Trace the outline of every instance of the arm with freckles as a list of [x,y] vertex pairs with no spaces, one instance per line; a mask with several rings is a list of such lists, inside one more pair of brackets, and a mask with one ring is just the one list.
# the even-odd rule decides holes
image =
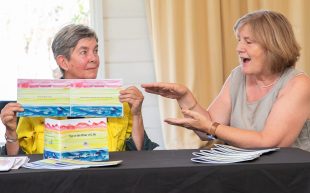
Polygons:
[[[184,119],[179,119],[184,121],[185,127],[190,128],[199,136],[201,140],[206,140],[207,136],[205,135],[206,131],[202,130],[194,129],[189,124],[190,118],[186,112],[188,111],[192,111],[196,113],[200,114],[204,121],[203,125],[207,128],[215,121],[224,124],[229,124],[230,118],[231,106],[229,90],[229,78],[228,78],[219,94],[212,103],[207,110],[199,104],[191,91],[186,87],[180,84],[172,83],[149,83],[140,85],[145,89],[146,92],[154,94],[160,95],[167,98],[176,99],[184,115]],[[172,125],[174,121],[178,121],[178,119],[173,119],[169,118],[164,121]],[[174,125],[184,126],[179,122]]]
[[236,128],[229,128],[226,126],[222,126],[218,128],[217,135],[231,144],[241,147],[284,147],[291,146],[297,138],[307,119],[310,119],[310,79],[305,75],[299,75],[290,80],[284,88],[280,92],[275,102],[267,119],[264,128],[260,132],[243,130]]
[[[216,136],[221,139],[232,145],[245,148],[268,147],[286,147],[292,145],[298,136],[306,120],[310,118],[310,78],[304,75],[301,75],[294,78],[281,90],[266,121],[264,128],[260,131],[247,130],[238,128],[235,128],[223,123],[218,114],[217,113],[219,112],[213,109],[218,108],[216,100],[209,108],[209,114],[213,121],[217,121],[221,123],[216,130]],[[182,110],[186,118],[168,119],[166,120],[169,124],[181,126],[194,130],[196,130],[207,133],[210,128],[211,123],[210,118],[199,112],[191,110]]]

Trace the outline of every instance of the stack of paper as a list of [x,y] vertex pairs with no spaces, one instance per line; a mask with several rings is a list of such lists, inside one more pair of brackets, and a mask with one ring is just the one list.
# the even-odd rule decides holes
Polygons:
[[97,162],[81,161],[77,160],[63,159],[45,159],[37,161],[28,163],[23,165],[23,167],[31,169],[47,169],[66,170],[75,169],[79,168],[98,167],[110,166],[117,165],[123,162],[122,161],[122,160],[113,161]]
[[263,154],[268,152],[275,151],[280,148],[273,148],[258,150],[248,149],[244,149],[231,146],[227,145],[217,144],[215,144],[215,147],[210,149],[211,150],[200,150],[200,152],[193,152],[193,155],[197,157],[192,158],[190,159],[194,162],[201,163],[219,163],[217,164],[230,163],[241,162],[255,159],[262,155]]
[[17,169],[21,167],[22,165],[26,164],[29,160],[30,159],[26,156],[21,156],[17,157],[0,157],[0,171],[8,171],[12,169]]

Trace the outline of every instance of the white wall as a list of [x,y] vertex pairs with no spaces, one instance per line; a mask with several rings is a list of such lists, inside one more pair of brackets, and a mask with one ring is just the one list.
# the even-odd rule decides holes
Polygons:
[[[140,84],[146,82],[155,82],[155,74],[153,62],[153,58],[147,24],[146,14],[144,0],[103,0],[103,12],[104,36],[105,78],[123,78],[125,86],[134,85],[141,89]],[[159,114],[158,101],[156,96],[147,93],[143,93],[145,97],[143,105],[143,113],[145,129],[152,141],[156,142],[160,145],[160,149],[164,149]]]

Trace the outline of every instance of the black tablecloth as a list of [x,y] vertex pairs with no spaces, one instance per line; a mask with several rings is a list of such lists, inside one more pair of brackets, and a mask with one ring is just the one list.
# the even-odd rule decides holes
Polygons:
[[[191,162],[192,152],[200,150],[165,150],[134,152],[116,152],[110,153],[110,160],[123,160],[122,164],[118,166],[82,169],[78,169],[66,171],[52,170],[32,170],[23,168],[0,173],[0,192],[7,193],[13,192],[50,193],[102,193],[106,192],[137,193],[164,193],[169,192],[173,193],[184,192],[198,193],[201,192],[220,193],[224,192],[233,193],[284,193],[288,192],[301,193],[310,193],[310,153],[294,148],[282,148],[276,152],[270,153],[262,156],[256,160],[247,162],[230,164],[200,164]],[[43,155],[30,155],[31,161],[41,159]]]

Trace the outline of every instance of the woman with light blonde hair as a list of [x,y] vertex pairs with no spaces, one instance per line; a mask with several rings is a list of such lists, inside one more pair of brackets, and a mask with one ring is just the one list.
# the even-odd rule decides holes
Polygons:
[[174,83],[151,83],[142,85],[147,92],[156,94],[177,100],[185,118],[169,118],[164,121],[170,124],[185,127],[195,131],[203,141],[211,135],[218,138],[231,145],[246,148],[285,147],[294,146],[310,151],[310,78],[300,70],[295,69],[295,64],[299,57],[300,48],[295,38],[292,27],[284,15],[273,11],[259,10],[245,15],[236,22],[234,29],[238,42],[236,48],[240,63],[231,73],[222,88],[219,94],[207,109],[199,104],[191,91],[185,86]]

